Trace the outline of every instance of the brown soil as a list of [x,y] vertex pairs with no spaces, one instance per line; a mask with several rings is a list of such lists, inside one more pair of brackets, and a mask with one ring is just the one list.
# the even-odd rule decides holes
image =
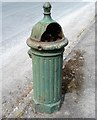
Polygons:
[[66,61],[65,59],[64,63],[63,74],[62,89],[62,93],[64,94],[68,92],[73,92],[75,90],[77,92],[81,89],[83,82],[83,72],[82,67],[84,64],[84,59],[83,54],[85,53],[79,50],[74,50],[72,54],[73,54],[72,58]]

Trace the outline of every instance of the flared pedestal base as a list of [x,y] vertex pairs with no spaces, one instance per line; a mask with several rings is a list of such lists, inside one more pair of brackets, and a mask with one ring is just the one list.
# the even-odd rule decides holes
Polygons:
[[55,103],[51,104],[45,104],[36,102],[33,98],[32,102],[33,106],[33,111],[35,112],[48,113],[49,113],[49,114],[54,112],[60,110],[61,105],[61,101],[59,101]]

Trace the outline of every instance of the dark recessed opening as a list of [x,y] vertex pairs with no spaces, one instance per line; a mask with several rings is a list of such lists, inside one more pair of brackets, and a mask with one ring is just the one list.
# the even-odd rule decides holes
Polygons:
[[41,41],[44,42],[51,42],[56,41],[62,39],[62,31],[61,26],[57,23],[52,23],[48,25],[45,32],[42,34]]

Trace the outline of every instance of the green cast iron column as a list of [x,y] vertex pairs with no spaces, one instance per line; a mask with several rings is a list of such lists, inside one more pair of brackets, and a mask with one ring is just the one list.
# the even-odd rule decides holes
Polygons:
[[31,50],[29,51],[30,53],[31,54],[33,67],[32,66],[33,75],[33,79],[34,93],[33,100],[35,104],[39,104],[38,105],[38,106],[36,105],[36,111],[51,113],[54,111],[58,110],[60,109],[61,101],[61,94],[62,72],[63,55],[63,49],[60,49],[60,50],[45,52],[47,51],[43,51],[42,53],[36,50]]
[[[51,113],[60,109],[62,101],[62,94],[61,90],[62,84],[62,72],[63,56],[64,48],[68,43],[68,41],[63,34],[61,26],[55,21],[52,19],[50,15],[51,5],[50,3],[45,3],[43,7],[44,9],[44,17],[42,20],[35,24],[32,30],[30,38],[27,39],[27,44],[30,48],[30,50],[28,52],[32,60],[33,82],[33,101],[32,99],[33,106],[33,110],[36,112],[40,112]],[[55,41],[50,41],[51,36],[51,34]],[[42,41],[42,37],[43,39],[45,41]],[[49,38],[49,41],[46,40]],[[54,34],[55,36],[55,38],[54,38]],[[55,39],[56,38],[57,35],[57,39]]]

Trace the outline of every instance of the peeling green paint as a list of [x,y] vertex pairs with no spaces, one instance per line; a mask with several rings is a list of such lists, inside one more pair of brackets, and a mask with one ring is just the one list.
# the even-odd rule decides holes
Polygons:
[[50,15],[50,11],[51,7],[50,3],[45,3],[43,7],[44,9],[44,18],[33,27],[30,38],[27,41],[27,45],[31,48],[28,52],[29,55],[32,60],[33,82],[34,90],[33,101],[33,111],[35,112],[39,111],[40,112],[51,113],[60,109],[61,105],[62,93],[62,75],[63,57],[64,47],[68,44],[68,40],[64,37],[62,30],[61,32],[62,32],[61,36],[62,38],[52,42],[45,42],[39,41],[42,39],[40,39],[46,28],[50,23],[55,22],[51,17]]

